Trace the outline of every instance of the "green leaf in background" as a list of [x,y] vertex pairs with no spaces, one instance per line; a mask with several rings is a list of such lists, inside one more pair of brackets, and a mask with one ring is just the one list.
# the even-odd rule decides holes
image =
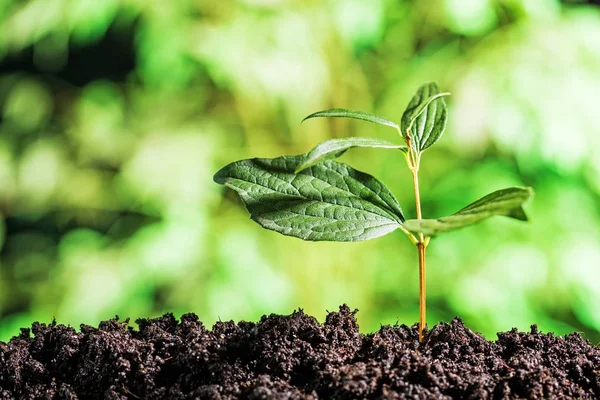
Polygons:
[[320,117],[331,117],[350,118],[362,120],[374,123],[399,129],[398,124],[376,115],[365,112],[339,108],[334,108],[336,109],[331,109],[317,112],[310,115],[303,119],[302,123],[303,122],[309,119]]
[[447,109],[443,96],[449,95],[449,93],[440,93],[440,89],[436,83],[433,82],[422,85],[418,90],[409,103],[402,117],[401,121],[402,131],[403,135],[409,134],[413,149],[417,153],[431,147],[441,137],[446,126],[447,118]]
[[295,174],[296,169],[305,160],[305,155],[298,156],[284,156],[272,159],[251,159],[234,162],[226,166],[216,173],[214,177],[215,182],[226,185],[238,193],[249,211],[252,219],[265,228],[290,236],[313,241],[358,241],[371,239],[390,233],[402,225],[404,218],[401,208],[393,194],[378,180],[369,175],[353,169],[345,164],[330,159]]
[[348,149],[355,147],[384,148],[393,149],[399,149],[406,152],[406,146],[398,145],[388,141],[374,138],[354,137],[352,138],[331,139],[321,143],[305,155],[305,159],[298,167],[295,172],[297,173],[324,160],[339,157]]
[[493,192],[469,205],[451,216],[434,219],[416,219],[408,220],[403,224],[407,230],[418,233],[422,233],[427,236],[434,236],[441,233],[458,229],[474,224],[490,217],[498,215],[526,221],[527,217],[522,207],[525,202],[533,196],[533,189],[529,187],[524,188],[518,187],[514,187]]

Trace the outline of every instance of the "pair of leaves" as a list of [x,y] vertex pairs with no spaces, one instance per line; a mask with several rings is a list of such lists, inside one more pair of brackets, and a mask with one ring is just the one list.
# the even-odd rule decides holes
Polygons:
[[401,126],[380,116],[360,111],[337,108],[317,112],[307,116],[304,120],[321,117],[327,117],[350,118],[362,120],[397,129],[417,154],[430,147],[441,138],[447,124],[447,108],[443,97],[450,93],[441,93],[437,83],[431,82],[421,86],[411,100],[401,118]]
[[422,151],[430,147],[441,138],[446,126],[447,120],[447,109],[443,97],[450,93],[440,93],[440,89],[436,83],[429,83],[421,86],[411,100],[403,114],[401,121],[402,131],[405,136],[409,138],[411,147],[417,154]]
[[254,220],[265,228],[290,236],[313,241],[358,241],[372,239],[389,233],[403,226],[406,230],[431,236],[470,225],[495,215],[527,220],[521,205],[533,194],[530,188],[510,188],[495,192],[473,203],[451,216],[433,220],[410,220],[406,221],[398,201],[382,182],[367,174],[356,170],[345,164],[332,160],[327,160],[296,172],[306,160],[307,155],[285,156],[272,159],[253,159],[234,162],[221,169],[214,177],[215,181],[231,188],[237,192]]
[[[437,83],[428,83],[421,86],[411,100],[402,117],[401,123],[402,127],[395,123],[380,116],[361,111],[337,108],[317,112],[306,117],[303,121],[314,118],[326,117],[358,119],[394,128],[399,131],[416,154],[432,146],[442,135],[446,125],[447,111],[443,97],[449,93],[441,93]],[[321,143],[306,156],[306,161],[299,166],[297,172],[326,159],[338,157],[346,150],[353,147],[394,148],[407,152],[407,147],[379,139],[369,138],[346,138],[332,140]]]

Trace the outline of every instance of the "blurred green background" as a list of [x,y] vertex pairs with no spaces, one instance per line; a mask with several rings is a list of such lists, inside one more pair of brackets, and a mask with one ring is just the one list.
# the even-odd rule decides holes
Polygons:
[[[323,0],[29,0],[0,0],[0,340],[7,340],[35,320],[94,325],[115,315],[133,318],[194,312],[210,327],[216,320],[255,320],[265,313],[289,313],[299,307],[320,319],[344,302],[357,309],[362,331],[375,331],[380,324],[413,323],[418,320],[417,252],[401,232],[363,243],[310,243],[269,232],[252,223],[235,195],[212,181],[212,174],[225,164],[243,158],[303,153],[323,139],[367,135],[400,142],[393,129],[353,120],[315,120],[300,124],[302,117],[323,108],[344,107],[374,112],[397,121],[413,93],[422,82],[435,81],[451,93],[448,129],[440,142],[422,156],[421,191],[425,217],[448,215],[488,192],[510,185],[532,185],[537,197],[527,206],[532,222],[528,225],[499,217],[433,240],[428,253],[428,324],[461,316],[468,326],[494,339],[495,332],[537,323],[542,330],[562,334],[576,330],[597,343],[600,335],[600,7],[589,2],[538,0]],[[352,150],[342,160],[379,178],[394,191],[408,216],[415,215],[411,179],[402,157],[392,150]]]

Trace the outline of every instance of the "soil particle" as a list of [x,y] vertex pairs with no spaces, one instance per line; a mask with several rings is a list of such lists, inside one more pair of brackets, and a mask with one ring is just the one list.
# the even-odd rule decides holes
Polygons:
[[0,342],[0,399],[228,399],[235,398],[258,399],[425,399],[600,398],[600,350],[576,333],[562,337],[540,333],[534,324],[528,334],[515,330],[498,334],[497,342],[491,342],[466,328],[458,317],[449,323],[440,323],[427,333],[424,344],[419,344],[417,326],[384,326],[377,332],[366,335],[359,333],[354,311],[343,305],[338,312],[329,313],[324,324],[298,310],[289,316],[272,315],[262,317],[259,322],[217,322],[210,331],[192,314],[183,315],[178,322],[171,313],[155,319],[139,319],[136,331],[118,318],[100,323],[98,328],[82,325],[79,332],[64,325],[35,323],[7,343]]

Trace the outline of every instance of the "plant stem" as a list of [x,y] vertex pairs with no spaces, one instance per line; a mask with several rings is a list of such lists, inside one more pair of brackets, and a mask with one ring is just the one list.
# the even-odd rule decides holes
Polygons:
[[[420,311],[419,326],[419,341],[423,342],[423,333],[426,322],[426,254],[425,239],[423,233],[418,233],[418,241],[416,244],[418,250],[419,268],[419,307]],[[422,219],[418,175],[419,163],[420,159],[414,159],[414,152],[413,155],[414,167],[412,171],[414,188],[415,192],[416,212],[417,219]]]
[[[425,238],[423,233],[419,233],[417,239],[411,234],[408,236],[418,249],[419,270],[419,342],[423,342],[424,336],[424,330],[426,322],[426,248],[430,238]],[[410,129],[408,129],[404,137],[400,129],[398,129],[398,133],[404,138],[407,144],[407,149],[406,158],[408,165],[413,177],[413,183],[415,194],[416,209],[417,219],[422,219],[418,174],[420,163],[420,154],[416,154],[411,143],[411,138],[409,133]],[[404,230],[407,236],[410,232]],[[445,93],[441,95],[447,95]]]
[[[420,232],[415,244],[418,250],[419,268],[419,342],[422,342],[424,337],[424,330],[426,322],[426,247],[427,247],[424,235]],[[407,142],[408,148],[407,160],[413,177],[413,184],[415,193],[416,213],[417,219],[422,219],[418,174],[420,163],[420,154],[416,154],[412,148],[411,144],[410,135],[407,134],[405,138]]]
[[419,330],[419,342],[423,342],[424,336],[424,329],[426,322],[426,256],[425,252],[426,252],[424,243],[420,242],[417,244],[419,259],[419,289],[420,293],[419,304],[420,309]]

